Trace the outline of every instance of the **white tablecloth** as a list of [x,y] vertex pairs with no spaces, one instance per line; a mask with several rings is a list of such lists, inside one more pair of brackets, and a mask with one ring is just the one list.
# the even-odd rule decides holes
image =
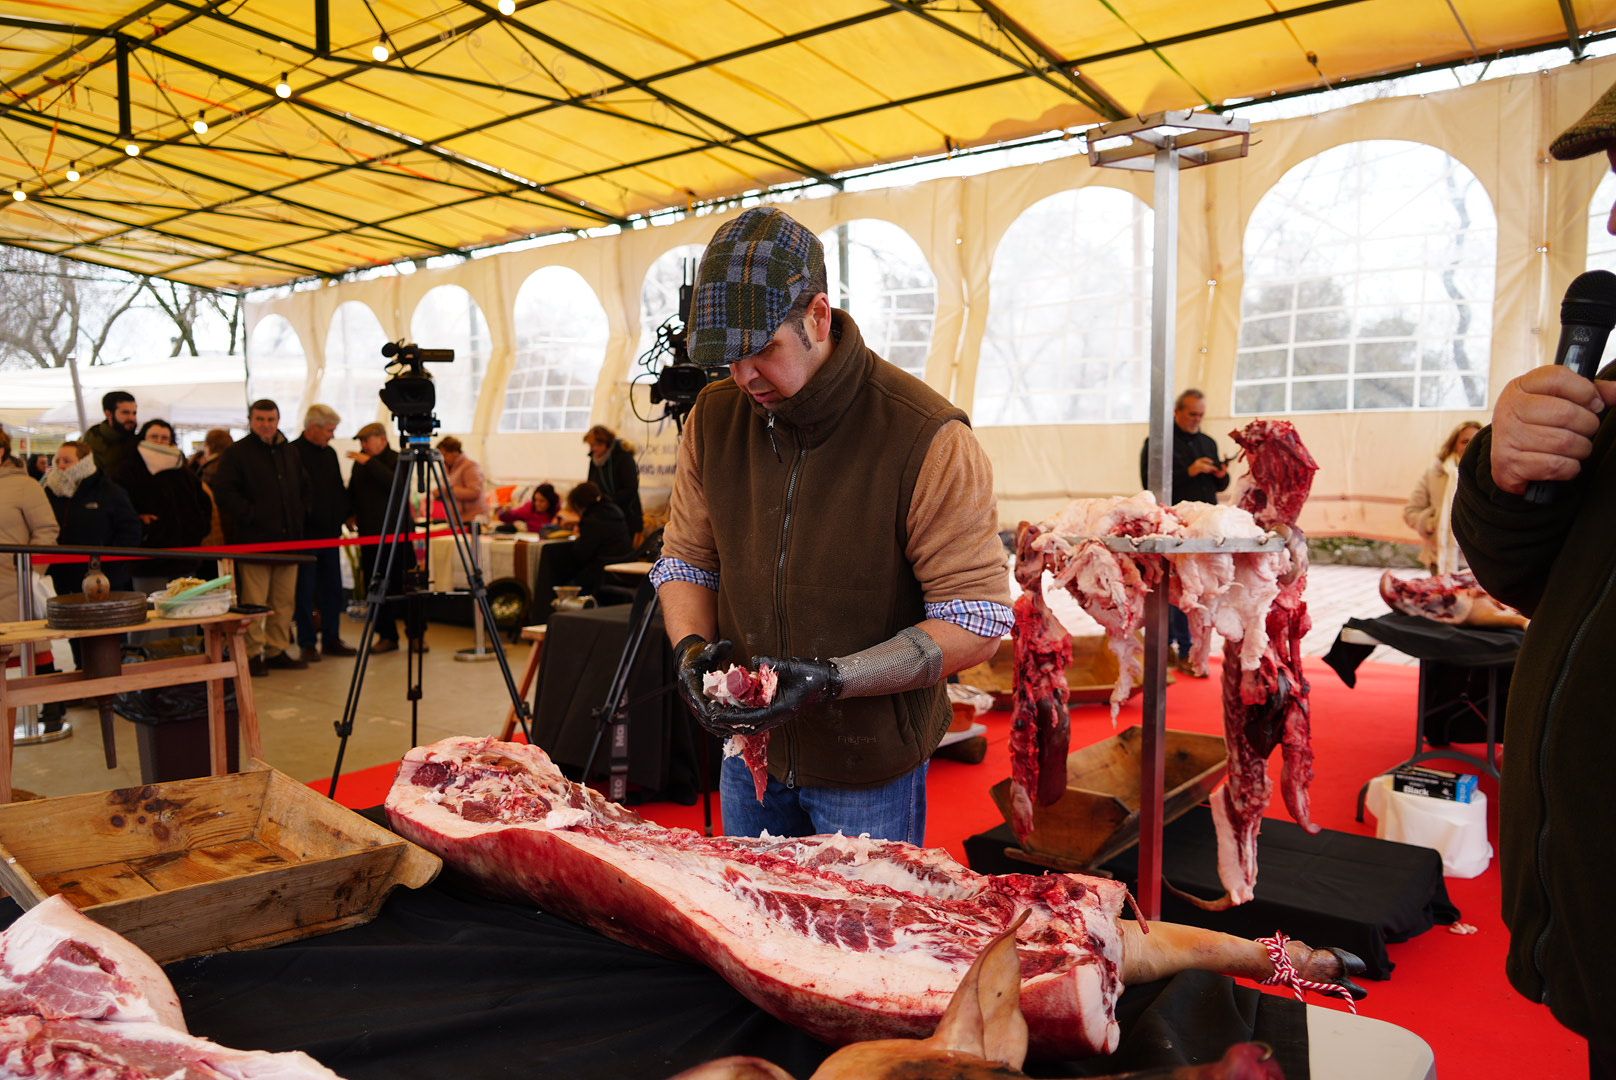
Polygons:
[[1472,879],[1485,871],[1494,853],[1488,839],[1486,795],[1478,789],[1469,804],[1395,791],[1389,774],[1371,780],[1365,806],[1377,819],[1376,834],[1377,838],[1432,848],[1441,853],[1445,875]]
[[[542,539],[534,534],[485,534],[480,537],[478,557],[485,583],[507,578],[515,578],[532,589],[541,551],[545,544],[570,542],[570,538]],[[455,538],[445,535],[429,540],[429,568],[434,589],[455,589],[468,587],[455,547]]]

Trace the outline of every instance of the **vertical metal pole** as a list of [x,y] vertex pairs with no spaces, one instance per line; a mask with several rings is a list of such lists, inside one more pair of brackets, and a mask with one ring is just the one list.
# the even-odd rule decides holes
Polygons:
[[[1169,147],[1156,151],[1154,163],[1154,242],[1151,338],[1149,486],[1164,506],[1172,502],[1173,401],[1176,348],[1176,279],[1179,177],[1179,152]],[[1141,762],[1141,792],[1138,903],[1146,920],[1160,919],[1163,858],[1163,804],[1165,765],[1165,688],[1167,649],[1168,592],[1165,583],[1150,594],[1146,605]]]
[[133,137],[129,73],[129,41],[124,35],[118,35],[115,39],[115,71],[118,117],[118,134],[120,138],[129,139]]
[[[14,555],[18,602],[18,617],[20,621],[31,621],[36,617],[31,576],[31,556],[24,551]],[[31,706],[17,711],[17,722],[14,732],[14,741],[42,734],[38,707]],[[27,641],[22,647],[20,655],[20,675],[25,678],[35,673],[35,644]]]

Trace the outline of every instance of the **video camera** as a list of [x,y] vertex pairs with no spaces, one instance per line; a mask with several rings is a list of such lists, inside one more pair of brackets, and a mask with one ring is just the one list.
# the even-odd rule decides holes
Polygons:
[[671,418],[680,430],[698,395],[708,384],[726,376],[724,369],[704,367],[691,362],[687,349],[687,337],[693,291],[694,260],[686,260],[683,270],[684,279],[679,288],[678,313],[664,321],[656,330],[656,340],[637,362],[645,370],[632,381],[636,385],[650,380],[649,402],[665,407],[660,417],[639,417],[648,422]]
[[379,397],[399,423],[401,429],[407,436],[430,437],[440,424],[435,415],[435,387],[432,377],[424,368],[427,363],[452,362],[456,356],[453,349],[425,349],[402,340],[395,342],[387,342],[381,348],[381,353],[387,360],[386,369],[391,376],[379,392]]

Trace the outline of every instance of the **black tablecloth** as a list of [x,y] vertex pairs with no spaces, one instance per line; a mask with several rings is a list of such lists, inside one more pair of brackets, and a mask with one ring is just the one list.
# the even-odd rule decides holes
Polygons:
[[[486,900],[450,871],[428,888],[395,892],[371,924],[270,949],[198,958],[166,965],[192,1032],[240,1049],[304,1050],[348,1080],[524,1078],[658,1078],[728,1054],[766,1057],[800,1077],[807,1077],[831,1050],[754,1007],[707,968],[627,947],[528,906]],[[1305,1012],[1301,1005],[1204,973],[1193,973],[1126,991],[1119,1006],[1124,1038],[1117,1054],[1080,1063],[1040,1063],[1028,1069],[1031,1076],[1079,1076],[1216,1059],[1232,1043],[1254,1038],[1273,1045],[1290,1080],[1307,1077]],[[18,909],[11,900],[0,902],[0,923],[10,924]]]
[[[599,726],[591,711],[603,705],[624,650],[638,605],[618,605],[613,607],[557,612],[550,617],[534,704],[535,740],[560,765],[575,772],[585,766]],[[707,777],[716,790],[718,744],[696,728],[673,688],[677,670],[659,612],[654,617],[628,682],[630,780],[642,798],[660,797],[690,804],[701,790],[698,750],[709,754]],[[604,776],[610,749],[603,738],[593,769],[594,777]]]
[[[1276,929],[1316,947],[1342,947],[1360,956],[1368,964],[1370,978],[1389,978],[1394,967],[1385,947],[1460,917],[1446,892],[1440,854],[1432,849],[1329,830],[1310,835],[1293,823],[1265,818],[1259,841],[1259,873],[1253,901],[1221,912],[1207,912],[1163,890],[1162,918],[1252,938],[1270,936]],[[1200,805],[1164,829],[1165,875],[1177,888],[1211,900],[1224,892],[1217,876],[1216,840],[1209,808]],[[965,841],[970,867],[982,873],[1026,872],[1029,866],[1004,854],[1016,841],[1006,825]],[[1138,880],[1136,847],[1103,865],[1106,872],[1134,887]]]
[[[1478,667],[1513,664],[1524,635],[1521,629],[1505,627],[1488,629],[1448,625],[1421,617],[1393,613],[1373,619],[1349,619],[1343,627],[1361,631],[1378,641],[1417,659],[1457,666]],[[1338,637],[1325,659],[1349,687],[1354,686],[1356,669],[1376,646],[1347,643]]]
[[[1345,625],[1420,661],[1419,715],[1424,737],[1436,747],[1455,742],[1481,742],[1487,739],[1486,715],[1490,709],[1497,718],[1501,730],[1514,664],[1525,632],[1514,627],[1480,628],[1454,626],[1419,617],[1394,613],[1374,619],[1350,619]],[[1356,684],[1356,669],[1377,646],[1344,642],[1338,637],[1324,659],[1350,688]]]

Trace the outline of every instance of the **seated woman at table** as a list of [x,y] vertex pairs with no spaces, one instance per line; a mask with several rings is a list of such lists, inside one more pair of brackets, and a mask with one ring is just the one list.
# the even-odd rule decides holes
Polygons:
[[[67,440],[56,451],[53,467],[42,482],[60,528],[57,543],[67,546],[138,548],[142,535],[142,524],[126,492],[115,481],[97,472],[95,461],[84,443]],[[59,595],[80,592],[87,569],[86,562],[53,564],[48,572]],[[105,561],[102,568],[114,591],[131,591],[130,561]]]
[[571,489],[567,497],[567,507],[578,515],[577,539],[571,544],[557,545],[555,585],[578,585],[587,593],[593,594],[599,586],[605,565],[630,558],[633,550],[633,539],[621,507],[604,497],[599,487],[586,481]]
[[560,509],[560,498],[552,483],[541,483],[534,488],[529,500],[501,511],[498,516],[501,523],[509,528],[502,528],[498,531],[538,532],[554,522]]
[[1434,460],[1423,474],[1403,511],[1404,520],[1421,537],[1420,561],[1431,574],[1446,574],[1467,568],[1467,562],[1454,537],[1451,525],[1452,506],[1456,487],[1458,464],[1470,442],[1482,425],[1476,420],[1461,422],[1444,440]]

